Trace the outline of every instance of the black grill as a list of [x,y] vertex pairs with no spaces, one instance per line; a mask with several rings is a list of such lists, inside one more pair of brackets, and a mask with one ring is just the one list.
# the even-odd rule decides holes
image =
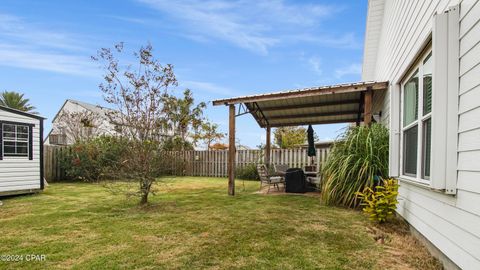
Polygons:
[[303,193],[307,192],[306,188],[306,184],[305,175],[303,170],[299,168],[291,168],[286,171],[285,179],[286,183],[285,191],[288,193]]

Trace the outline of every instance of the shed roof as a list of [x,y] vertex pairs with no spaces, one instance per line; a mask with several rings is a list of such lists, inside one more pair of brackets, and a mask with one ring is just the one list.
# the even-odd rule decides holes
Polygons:
[[0,110],[3,110],[12,113],[25,116],[28,117],[40,120],[42,120],[46,119],[46,118],[37,114],[26,112],[15,109],[5,106],[0,105]]
[[267,127],[296,126],[300,125],[356,122],[363,117],[363,112],[364,92],[368,91],[385,90],[388,86],[388,82],[358,82],[352,83],[298,89],[279,92],[222,99],[212,101],[214,106],[225,105],[240,104],[239,114],[243,114],[241,110],[243,107],[245,113],[251,113],[261,127]]

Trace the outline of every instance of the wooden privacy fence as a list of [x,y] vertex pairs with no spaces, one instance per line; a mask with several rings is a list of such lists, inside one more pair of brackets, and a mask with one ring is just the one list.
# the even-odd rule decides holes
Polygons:
[[[176,175],[194,176],[227,177],[227,166],[228,150],[219,150],[209,151],[203,150],[201,151],[177,151],[169,152],[168,157],[170,161],[169,165],[172,173]],[[310,159],[307,155],[307,149],[302,149],[275,149],[271,150],[271,164],[285,164],[292,168],[302,168],[311,163]],[[236,168],[241,169],[249,165],[263,163],[264,157],[264,150],[236,150]],[[316,156],[313,158],[319,172],[327,158],[330,148],[316,148]]]
[[58,146],[44,145],[44,176],[47,181],[55,181],[64,180],[66,177],[65,171],[60,164],[62,154],[66,152],[66,151],[70,151],[70,147],[66,146]]
[[[203,150],[201,151],[174,151],[168,152],[165,158],[168,159],[168,170],[171,174],[181,176],[197,176],[220,177],[227,177],[227,168],[228,150],[213,150],[209,151]],[[57,146],[45,145],[44,150],[44,174],[47,181],[57,181],[66,179],[66,175],[60,163],[62,154],[71,149],[67,146]],[[285,164],[292,168],[302,168],[306,165],[310,165],[310,159],[307,155],[307,149],[297,148],[299,149],[275,149],[271,150],[271,164]],[[264,157],[264,150],[236,150],[236,168],[241,169],[249,165],[263,163]],[[327,158],[330,148],[317,148],[314,162],[317,166],[317,170],[320,171]]]

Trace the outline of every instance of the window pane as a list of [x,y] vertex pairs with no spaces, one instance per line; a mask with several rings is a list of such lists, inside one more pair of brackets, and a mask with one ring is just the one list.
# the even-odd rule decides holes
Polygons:
[[11,132],[4,132],[3,134],[3,138],[6,139],[14,140],[15,138],[15,133]]
[[4,124],[3,127],[3,131],[6,132],[15,132],[15,127],[14,125]]
[[4,145],[4,154],[15,154],[15,142],[6,142],[5,140]]
[[28,133],[28,127],[26,126],[18,125],[17,128],[17,133]]
[[432,104],[432,65],[431,54],[429,54],[429,55],[424,62],[423,73],[424,71],[423,80],[423,115],[425,115],[431,112]]
[[418,73],[416,72],[407,82],[404,87],[404,127],[411,123],[418,119]]
[[22,155],[24,155],[28,153],[28,145],[29,144],[25,143],[18,142],[16,146],[16,148],[17,154]]
[[423,169],[422,178],[427,179],[430,177],[430,170],[431,150],[431,118],[428,118],[430,119],[424,121],[423,130],[424,141],[423,146],[422,157],[423,155]]
[[24,133],[18,133],[17,136],[17,140],[22,141],[27,141],[28,139],[28,133],[22,134]]
[[404,131],[404,152],[403,161],[404,173],[408,175],[416,175],[417,169],[417,154],[418,144],[417,146],[418,140],[418,124]]

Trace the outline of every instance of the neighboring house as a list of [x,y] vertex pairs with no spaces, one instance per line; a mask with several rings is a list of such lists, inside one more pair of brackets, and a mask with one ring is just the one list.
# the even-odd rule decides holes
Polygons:
[[389,90],[374,97],[374,112],[382,112],[382,122],[390,127],[390,175],[400,180],[398,212],[430,246],[444,262],[447,268],[480,269],[480,0],[462,1],[431,0],[419,1],[403,1],[369,0],[362,81],[389,81]]
[[[104,135],[116,136],[121,134],[123,129],[118,111],[104,107],[70,99],[67,99],[52,121],[52,128],[44,142],[47,145],[69,145],[73,144],[77,141]],[[166,129],[156,136],[161,140],[173,134],[173,130]]]
[[119,128],[116,124],[111,121],[112,116],[117,112],[115,110],[79,101],[67,99],[52,121],[52,128],[44,142],[45,144],[56,145],[71,145],[79,138],[85,138],[103,135],[114,135],[118,134]]
[[44,118],[37,115],[27,113],[6,107],[0,106],[0,196],[5,195],[19,194],[35,192],[44,189],[43,172],[43,146],[42,142],[43,134],[43,124]]
[[[315,148],[320,149],[325,149],[329,148],[333,145],[335,141],[334,140],[328,141],[321,141],[315,142]],[[303,149],[308,149],[308,144],[303,144],[299,146]]]

